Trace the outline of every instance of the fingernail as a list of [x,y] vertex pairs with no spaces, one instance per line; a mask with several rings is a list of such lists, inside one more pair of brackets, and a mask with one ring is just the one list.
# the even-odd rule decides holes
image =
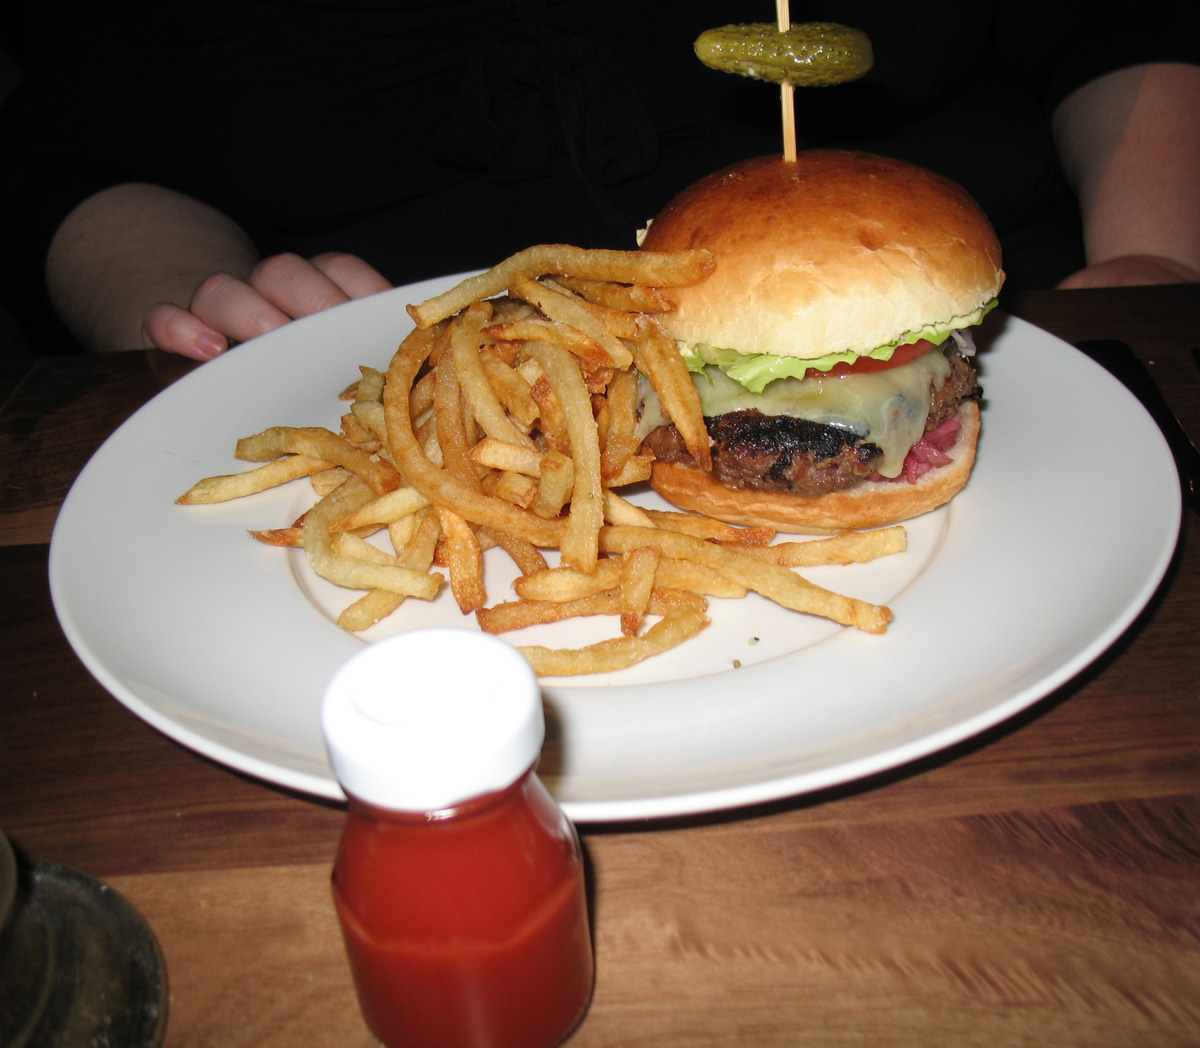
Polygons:
[[195,343],[200,359],[205,360],[210,360],[224,352],[226,348],[226,342],[220,337],[215,334],[203,333],[197,336]]

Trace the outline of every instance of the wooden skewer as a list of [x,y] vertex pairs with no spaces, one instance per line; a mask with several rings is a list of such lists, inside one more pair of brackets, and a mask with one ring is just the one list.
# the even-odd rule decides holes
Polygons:
[[[783,140],[783,158],[785,162],[794,162],[796,158],[796,138],[794,108],[794,85],[785,79],[781,84],[781,109]],[[776,0],[777,14],[777,22],[780,32],[786,32],[790,27],[789,0]]]

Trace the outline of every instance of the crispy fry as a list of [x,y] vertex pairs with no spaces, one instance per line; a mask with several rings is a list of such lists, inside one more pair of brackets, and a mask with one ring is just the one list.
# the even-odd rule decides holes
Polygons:
[[635,339],[638,335],[637,325],[639,315],[615,309],[593,302],[574,294],[557,278],[546,278],[539,283],[561,295],[568,296],[608,334],[619,339]]
[[[617,589],[624,560],[621,556],[601,558],[594,573],[584,574],[569,568],[558,567],[527,574],[513,581],[514,592],[524,599],[559,602],[572,600]],[[690,561],[659,556],[653,581],[655,589],[682,591],[700,596],[709,596],[736,599],[746,596],[746,587],[707,567]]]
[[584,370],[584,378],[587,389],[594,396],[596,403],[595,410],[598,414],[600,410],[608,411],[606,396],[609,385],[615,374],[622,373],[611,367],[603,367],[590,371]]
[[635,251],[586,250],[567,245],[536,245],[515,254],[483,274],[468,278],[448,291],[419,305],[410,305],[407,310],[418,329],[425,329],[453,315],[474,301],[491,298],[509,289],[519,276],[534,278],[549,274],[661,287],[691,285],[701,282],[712,271],[714,264],[711,254],[703,250],[662,253]]
[[563,408],[574,468],[574,479],[571,494],[570,511],[560,547],[564,562],[585,572],[594,568],[598,553],[598,535],[603,523],[603,499],[598,438],[593,420],[591,401],[578,368],[566,350],[544,343],[528,343],[527,349],[538,361],[554,389]]
[[479,524],[486,524],[542,547],[555,546],[565,532],[566,524],[559,520],[545,520],[499,499],[489,497],[471,489],[432,463],[426,456],[413,431],[408,396],[417,373],[433,348],[427,333],[418,328],[405,341],[394,356],[388,370],[384,396],[389,438],[394,460],[407,481],[435,504],[448,507],[466,520]]
[[462,484],[478,489],[479,477],[474,468],[469,456],[471,444],[467,431],[467,422],[464,416],[462,390],[458,379],[456,362],[452,353],[447,353],[438,366],[434,405],[437,442],[442,459],[443,468]]
[[427,498],[411,487],[402,487],[370,501],[343,519],[334,523],[331,529],[335,532],[353,530],[374,525],[385,525],[416,512],[430,504]]
[[[608,365],[619,368],[628,368],[633,362],[632,352],[605,325],[594,313],[595,308],[564,291],[536,280],[518,277],[513,286],[513,293],[534,305],[544,314],[557,324],[558,332],[568,326],[584,336],[603,351],[601,358],[593,363],[593,367]],[[551,343],[573,352],[572,346],[564,343],[572,340]]]
[[884,528],[858,532],[847,532],[832,536],[804,541],[792,541],[745,551],[777,564],[795,567],[869,562],[882,556],[903,552],[907,547],[905,530],[902,524]]
[[563,676],[615,672],[629,667],[680,644],[701,632],[709,623],[707,616],[699,612],[685,611],[666,616],[639,637],[625,636],[597,642],[579,649],[556,649],[540,646],[523,646],[519,648],[539,676]]
[[488,436],[480,440],[471,450],[470,457],[476,464],[494,469],[522,473],[535,478],[541,474],[543,455],[533,447],[519,446]]
[[634,505],[614,492],[611,488],[606,488],[605,493],[605,518],[607,522],[614,524],[621,524],[638,527],[653,528],[655,524],[645,509]]
[[377,494],[383,494],[400,486],[402,480],[390,463],[379,459],[357,447],[343,436],[318,427],[299,428],[291,427],[274,427],[238,441],[235,453],[239,459],[257,462],[267,462],[288,454],[300,454],[339,465],[360,477]]
[[711,454],[709,438],[698,393],[674,341],[654,319],[648,316],[640,316],[637,322],[639,338],[633,343],[635,362],[639,370],[646,375],[657,393],[664,412],[676,426],[689,452],[702,469],[711,470]]
[[377,403],[381,400],[385,377],[384,373],[372,367],[363,365],[359,368],[361,377],[355,388],[354,399],[356,403]]
[[538,484],[536,496],[530,507],[538,516],[549,519],[558,517],[563,507],[571,497],[575,481],[575,465],[573,459],[561,452],[552,449],[544,454],[541,459]]
[[335,554],[382,566],[391,566],[399,564],[394,553],[390,553],[376,546],[354,533],[353,532],[331,532],[330,545]]
[[339,487],[352,476],[349,470],[339,466],[324,470],[312,475],[311,480],[313,491],[320,497],[327,495]]
[[664,554],[680,559],[688,559],[727,576],[786,608],[823,617],[873,633],[883,633],[893,616],[889,609],[827,590],[809,582],[789,568],[761,560],[746,551],[679,534],[657,530],[648,535],[644,529],[608,525],[600,535],[601,548],[607,553],[619,553],[652,543],[659,546]]
[[630,435],[615,436],[611,432],[611,427],[604,445],[602,457],[602,476],[609,481],[622,475],[640,446],[640,441],[636,436]]
[[280,547],[301,547],[303,530],[301,525],[296,524],[289,527],[272,529],[256,529],[249,532],[252,537],[265,544]]
[[518,596],[528,601],[565,602],[595,595],[616,588],[619,583],[622,563],[621,557],[601,558],[593,572],[584,573],[572,568],[559,566],[525,574],[514,581],[513,587]]
[[532,428],[538,417],[538,407],[532,397],[530,384],[521,373],[497,354],[492,347],[484,347],[480,354],[482,366],[493,391],[518,426],[526,432]]
[[360,366],[361,377],[355,388],[354,402],[351,407],[351,412],[357,421],[381,444],[386,443],[386,430],[381,401],[385,375],[373,367]]
[[748,591],[746,586],[706,566],[690,561],[661,556],[656,572],[656,587],[698,595],[734,599],[745,597]]
[[386,427],[381,403],[374,401],[356,402],[352,406],[350,415],[376,445],[382,447],[386,440]]
[[517,506],[528,509],[533,507],[539,491],[539,483],[531,477],[511,471],[492,471],[481,480],[481,490],[486,494],[503,500]]
[[341,434],[354,445],[372,454],[376,454],[381,444],[370,429],[352,410],[341,417],[340,424]]
[[655,578],[655,574],[660,558],[660,549],[648,546],[632,550],[626,555],[620,572],[618,609],[620,617],[621,632],[627,636],[638,636],[648,607]]
[[330,467],[330,462],[299,454],[294,454],[270,461],[263,465],[240,473],[206,478],[198,482],[175,501],[180,505],[210,504],[227,501],[257,493],[301,477],[308,476]]
[[[501,633],[563,621],[571,618],[619,614],[620,596],[614,589],[582,596],[569,601],[516,600],[476,611],[477,622],[486,633]],[[703,614],[707,603],[694,595],[655,588],[650,595],[647,611],[652,615],[665,616],[683,611]]]
[[367,629],[386,618],[397,610],[406,598],[401,594],[379,589],[369,591],[342,610],[338,617],[338,626],[350,632],[357,632]]
[[475,611],[486,603],[486,591],[483,578],[482,551],[478,540],[465,520],[449,509],[438,507],[437,511],[444,540],[443,551],[449,571],[451,589],[461,611],[465,614]]
[[587,371],[593,371],[613,363],[613,358],[607,348],[593,336],[562,320],[542,319],[532,316],[515,322],[491,325],[483,330],[486,335],[505,341],[521,341],[538,340],[561,346],[578,358]]
[[567,601],[512,601],[477,610],[476,619],[481,629],[490,633],[508,632],[536,625],[542,625],[577,617],[614,614],[617,606],[616,593],[603,592]]
[[489,381],[479,350],[482,334],[492,315],[492,307],[487,303],[475,303],[464,312],[461,322],[453,327],[450,344],[458,380],[475,420],[486,434],[495,439],[531,449],[536,449],[533,440],[511,420]]
[[405,566],[418,570],[428,570],[432,563],[441,532],[440,524],[435,508],[429,506],[403,519],[403,526],[399,521],[389,525],[389,536],[397,557]]
[[493,544],[503,549],[512,559],[523,575],[538,572],[547,569],[547,560],[538,548],[525,540],[513,537],[481,524],[477,529],[481,538],[485,537]]
[[654,459],[649,455],[638,454],[627,460],[619,473],[606,479],[611,487],[618,488],[646,482],[650,479]]
[[645,512],[653,525],[668,530],[738,546],[766,546],[775,536],[774,529],[767,527],[744,528],[694,513],[679,511],[667,511],[650,509]]
[[425,510],[418,511],[388,522],[386,528],[391,545],[394,553],[399,556],[406,550],[414,538]]
[[557,394],[550,382],[541,372],[538,366],[539,376],[531,385],[531,396],[537,405],[539,412],[541,434],[548,447],[564,454],[569,454],[570,444],[565,415]]
[[[403,526],[390,525],[389,530],[398,563],[403,567],[422,572],[430,572],[441,527],[431,506],[403,518]],[[338,617],[338,625],[352,633],[364,630],[382,620],[397,610],[407,597],[403,594],[375,588],[345,608]],[[406,533],[400,542],[400,529]]]
[[568,276],[558,276],[557,282],[589,301],[610,309],[633,313],[656,313],[667,312],[673,308],[672,300],[658,288],[645,285],[615,283],[607,281],[580,279]]
[[392,565],[380,565],[339,554],[333,547],[332,524],[370,500],[372,490],[357,476],[322,500],[307,513],[303,526],[303,542],[306,558],[314,573],[336,584],[353,588],[372,589],[377,588],[432,600],[437,595],[442,576]]
[[640,439],[636,433],[638,418],[639,381],[635,370],[629,369],[615,373],[607,386],[606,399],[608,411],[608,423],[603,447],[602,472],[606,479],[619,475],[627,462],[637,451],[640,445]]
[[436,380],[436,374],[435,370],[428,370],[413,386],[410,395],[410,410],[412,418],[419,419],[432,410]]

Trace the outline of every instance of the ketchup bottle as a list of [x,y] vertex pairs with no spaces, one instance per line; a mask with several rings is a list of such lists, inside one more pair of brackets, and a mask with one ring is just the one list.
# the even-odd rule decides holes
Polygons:
[[338,670],[326,691],[321,722],[334,770],[348,798],[348,815],[333,871],[333,894],[363,1015],[374,1036],[388,1048],[549,1048],[567,1038],[585,1013],[593,987],[593,965],[580,844],[574,828],[534,772],[545,730],[537,679],[519,651],[495,637],[464,630],[429,628],[370,644]]

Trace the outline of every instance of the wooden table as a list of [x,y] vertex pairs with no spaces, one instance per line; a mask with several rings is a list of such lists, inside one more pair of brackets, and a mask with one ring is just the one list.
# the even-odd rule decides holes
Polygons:
[[[1004,726],[918,764],[815,796],[719,816],[587,830],[598,974],[594,1002],[571,1046],[984,1045],[1200,1045],[1200,550],[1194,513],[1186,511],[1179,555],[1160,593],[1126,636],[1080,677]],[[156,932],[168,963],[171,991],[167,1046],[369,1046],[358,1012],[330,900],[328,877],[342,821],[340,809],[244,778],[167,740],[109,697],[79,664],[58,628],[47,589],[46,562],[51,523],[71,480],[106,434],[187,365],[141,354],[0,363],[0,617],[4,693],[0,705],[0,825],[29,855],[70,865],[104,879],[137,906]],[[1030,294],[1017,312],[1068,339],[1123,337],[1148,361],[1186,426],[1200,436],[1200,371],[1187,352],[1200,342],[1200,284],[1184,287]]]

